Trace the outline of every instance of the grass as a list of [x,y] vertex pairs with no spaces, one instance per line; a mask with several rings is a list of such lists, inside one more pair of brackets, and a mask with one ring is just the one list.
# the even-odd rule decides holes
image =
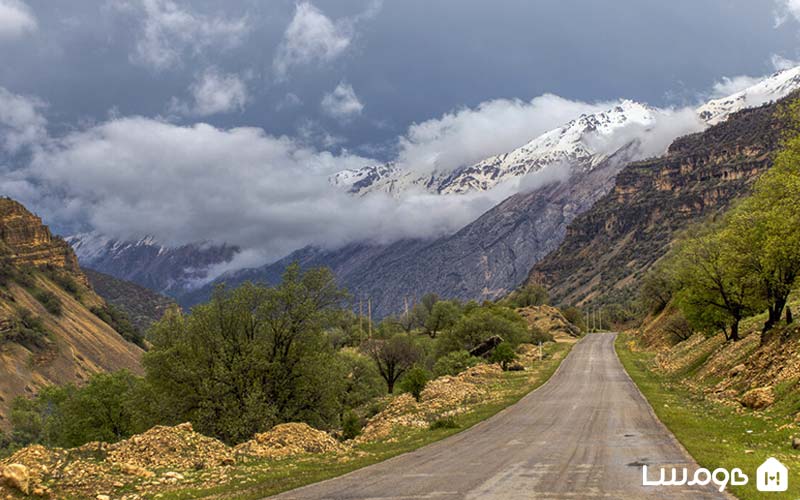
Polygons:
[[379,442],[356,446],[344,462],[341,457],[329,455],[307,455],[285,460],[266,460],[238,466],[230,473],[224,484],[209,488],[191,488],[158,494],[159,500],[178,500],[203,498],[216,499],[220,498],[246,500],[262,498],[299,487],[345,474],[354,470],[377,463],[401,454],[412,451],[460,432],[500,412],[543,384],[551,377],[571,348],[573,344],[554,344],[545,348],[548,356],[532,370],[521,372],[505,372],[495,389],[503,394],[499,399],[475,406],[473,410],[460,415],[454,425],[440,425],[421,430],[399,429],[393,436],[392,442]]
[[[621,361],[627,371],[651,405],[659,418],[671,431],[701,466],[713,470],[719,467],[730,469],[739,467],[751,478],[747,486],[729,487],[729,491],[741,499],[800,499],[800,451],[791,449],[790,440],[793,430],[781,427],[791,422],[792,418],[779,411],[764,413],[753,412],[707,400],[701,395],[688,390],[680,381],[679,376],[665,376],[651,370],[653,354],[632,351],[628,346],[629,336],[619,335],[616,342],[616,350]],[[755,473],[757,468],[768,457],[778,458],[790,470],[789,489],[786,493],[762,493],[757,491]]]

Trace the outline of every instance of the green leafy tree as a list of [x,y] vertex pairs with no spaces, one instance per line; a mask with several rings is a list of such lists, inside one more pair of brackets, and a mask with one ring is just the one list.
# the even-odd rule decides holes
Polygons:
[[732,211],[728,227],[735,250],[740,253],[750,271],[760,278],[767,304],[768,318],[764,326],[764,333],[778,323],[788,300],[789,295],[796,284],[800,273],[800,199],[800,137],[795,137],[786,141],[783,149],[776,158],[773,167],[759,178],[751,195]]
[[675,273],[676,285],[678,289],[675,295],[676,303],[689,323],[698,330],[713,333],[721,330],[729,340],[739,341],[739,324],[742,319],[759,311],[763,306],[760,285],[757,278],[742,265],[740,256],[732,247],[730,235],[720,230],[719,225],[708,225],[687,234],[681,242],[675,258],[671,263]]
[[421,394],[430,379],[430,375],[428,371],[421,367],[415,366],[408,371],[403,377],[400,383],[400,386],[403,391],[409,393],[414,397],[416,401],[420,401]]
[[453,327],[461,316],[461,305],[454,301],[437,301],[432,307],[430,311],[427,315],[423,324],[425,332],[432,338],[436,337],[438,333]]
[[348,408],[358,408],[371,400],[384,394],[385,390],[383,381],[373,360],[361,353],[353,349],[343,349],[336,354],[344,367],[345,379],[345,384],[342,401],[343,407]]
[[238,442],[281,422],[301,420],[322,429],[338,424],[344,380],[344,369],[336,357],[324,332],[347,295],[336,286],[333,274],[328,269],[313,269],[302,273],[297,263],[286,269],[281,284],[272,288],[246,284],[233,291],[217,289],[210,303],[193,308],[190,316],[171,313],[150,330],[150,339],[153,347],[144,357],[147,380],[164,403],[160,407],[171,414],[166,419],[174,422],[189,420],[202,432],[230,443]]
[[504,342],[495,347],[489,358],[492,363],[499,363],[505,372],[508,368],[509,364],[517,359],[517,355],[513,347],[508,342]]
[[529,332],[525,320],[513,310],[506,307],[493,304],[475,308],[460,318],[458,322],[449,330],[443,333],[438,340],[438,351],[440,356],[454,351],[465,350],[470,351],[484,341],[493,336],[497,336],[514,346],[529,339]]

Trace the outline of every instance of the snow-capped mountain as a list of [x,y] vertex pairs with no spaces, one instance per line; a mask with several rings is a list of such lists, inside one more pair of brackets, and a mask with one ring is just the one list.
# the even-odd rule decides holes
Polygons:
[[230,261],[240,249],[227,245],[192,244],[173,247],[163,245],[150,236],[134,241],[120,241],[95,232],[72,235],[65,239],[73,247],[81,265],[140,285],[150,289],[173,297],[179,295],[206,277],[211,266]]
[[437,172],[421,175],[413,171],[401,169],[393,163],[342,171],[331,177],[331,183],[352,193],[361,195],[378,191],[394,194],[413,188],[420,188],[432,193],[445,194],[461,194],[473,191],[486,191],[505,181],[526,175],[557,163],[569,162],[575,169],[588,169],[600,163],[616,151],[601,151],[598,145],[604,142],[599,139],[613,135],[616,130],[633,125],[648,126],[654,122],[656,110],[645,105],[625,99],[618,105],[606,111],[581,117],[536,138],[512,152],[491,157],[473,165],[463,167],[451,172]]
[[710,101],[696,110],[699,116],[710,125],[716,125],[726,120],[731,114],[746,108],[750,108],[776,101],[788,95],[800,87],[800,66],[778,72],[748,88],[732,95]]
[[[509,153],[488,158],[476,164],[459,168],[451,172],[435,172],[431,174],[420,174],[409,169],[403,169],[393,163],[342,171],[331,177],[331,183],[353,194],[362,195],[373,192],[384,192],[394,195],[413,188],[422,189],[435,194],[460,194],[476,191],[486,191],[507,180],[526,175],[557,163],[568,162],[574,170],[589,170],[628,144],[619,144],[619,149],[610,151],[599,146],[621,129],[634,125],[642,125],[646,128],[654,123],[657,109],[629,100],[624,100],[618,106],[600,113],[583,116],[536,138],[527,144]],[[753,86],[730,96],[710,101],[696,109],[698,117],[709,126],[724,122],[734,112],[779,100],[800,87],[800,67],[775,73]]]

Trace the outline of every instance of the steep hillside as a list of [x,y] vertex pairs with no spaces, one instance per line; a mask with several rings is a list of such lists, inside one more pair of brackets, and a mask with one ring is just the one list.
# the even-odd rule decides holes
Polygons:
[[664,255],[676,233],[701,218],[723,211],[736,199],[747,193],[753,181],[770,166],[773,153],[777,150],[781,126],[775,114],[778,104],[774,103],[762,107],[738,112],[726,121],[701,133],[682,138],[674,142],[665,156],[657,159],[631,164],[618,174],[614,188],[588,211],[574,220],[567,230],[566,238],[557,250],[533,267],[528,281],[548,283],[555,299],[576,303],[593,300],[603,293],[623,290],[637,280],[647,268]]
[[175,304],[173,300],[134,283],[116,278],[110,275],[98,272],[86,267],[83,271],[96,293],[109,303],[119,308],[127,314],[135,327],[144,332],[155,322],[161,319],[165,311]]
[[139,370],[140,348],[126,340],[90,310],[103,308],[105,302],[88,287],[88,280],[78,267],[75,255],[65,241],[52,235],[41,219],[28,212],[21,204],[6,198],[0,198],[0,318],[0,428],[8,426],[7,413],[13,397],[32,394],[48,384],[79,383],[93,373],[121,369]]

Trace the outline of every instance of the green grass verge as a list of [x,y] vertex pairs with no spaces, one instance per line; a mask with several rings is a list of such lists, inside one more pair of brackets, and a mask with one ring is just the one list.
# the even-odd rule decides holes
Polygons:
[[[213,499],[229,499],[246,500],[259,499],[285,491],[345,474],[360,468],[377,463],[401,454],[412,451],[460,432],[500,412],[543,384],[551,377],[574,344],[552,344],[545,349],[549,356],[532,370],[523,372],[506,372],[494,389],[502,392],[503,396],[497,400],[475,406],[474,410],[457,416],[457,428],[442,428],[418,430],[400,429],[393,436],[392,442],[379,442],[358,446],[342,462],[341,457],[328,455],[307,455],[291,459],[261,461],[239,466],[228,472],[224,484],[210,488],[189,488],[178,491],[165,492],[157,495],[158,500]],[[145,495],[145,498],[155,498],[155,495]]]
[[[742,500],[757,499],[800,499],[800,452],[791,449],[790,440],[793,431],[782,427],[792,421],[791,417],[772,414],[761,414],[714,402],[690,391],[675,377],[664,376],[652,370],[653,354],[633,351],[628,346],[629,336],[619,335],[616,341],[617,353],[624,367],[651,405],[658,417],[671,431],[701,466],[712,470],[718,467],[730,469],[740,467],[751,478],[747,486],[731,487],[729,491]],[[785,493],[762,493],[757,491],[755,471],[766,458],[775,456],[790,470],[789,490]]]

